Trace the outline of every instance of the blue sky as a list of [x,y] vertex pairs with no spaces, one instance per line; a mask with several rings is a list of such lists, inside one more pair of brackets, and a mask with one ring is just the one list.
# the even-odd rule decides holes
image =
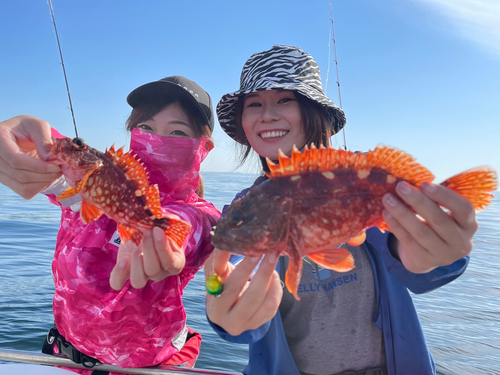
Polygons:
[[[348,149],[366,151],[381,143],[407,151],[435,174],[437,182],[468,168],[488,164],[500,171],[500,5],[497,0],[414,0],[402,1],[332,0],[343,108],[347,117],[345,133]],[[79,133],[92,146],[102,150],[114,143],[120,146],[129,142],[123,125],[130,111],[125,99],[128,93],[137,86],[170,75],[183,75],[196,81],[210,93],[215,104],[225,93],[238,90],[241,66],[252,53],[270,48],[274,44],[297,45],[309,53],[318,61],[327,95],[338,105],[338,96],[331,31],[330,4],[327,0],[208,1],[52,0]],[[18,0],[3,2],[0,20],[0,119],[24,113],[40,117],[69,137],[74,134],[65,85],[48,4],[45,0]],[[235,143],[216,125],[214,136],[216,147],[201,167],[203,171],[235,171]],[[334,147],[343,145],[343,133],[333,139]],[[237,171],[258,172],[253,163]]]

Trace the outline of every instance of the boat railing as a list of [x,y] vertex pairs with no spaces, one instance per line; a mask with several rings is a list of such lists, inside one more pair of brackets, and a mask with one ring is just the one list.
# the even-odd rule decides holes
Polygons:
[[[122,368],[118,366],[103,364],[98,364],[92,369],[96,370],[121,373],[126,374],[151,375],[177,375],[181,374],[213,375],[241,375],[241,373],[215,371],[195,368],[186,368],[174,366],[162,366],[147,368]],[[69,358],[33,352],[5,349],[0,349],[0,360],[12,362],[34,363],[35,364],[55,366],[62,366],[72,368],[86,369],[85,366],[72,362]]]

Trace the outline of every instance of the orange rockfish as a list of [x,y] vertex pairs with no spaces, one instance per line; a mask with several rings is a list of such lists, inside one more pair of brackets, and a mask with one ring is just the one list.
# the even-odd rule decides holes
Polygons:
[[79,194],[82,199],[80,214],[82,221],[87,224],[98,218],[103,214],[116,221],[121,240],[125,242],[130,238],[137,246],[141,242],[144,230],[157,226],[163,229],[166,235],[172,239],[177,245],[182,246],[184,240],[191,228],[190,224],[181,220],[175,215],[163,215],[157,186],[149,184],[147,174],[144,168],[131,152],[123,153],[123,147],[116,151],[113,146],[107,151],[103,153],[89,146],[80,138],[59,138],[54,140],[54,144],[45,160],[61,165],[62,172],[70,186],[67,190],[57,197],[57,201]]
[[[387,193],[395,194],[396,183],[404,180],[417,187],[433,181],[434,176],[405,152],[386,147],[380,147],[366,153],[358,153],[322,147],[318,149],[313,146],[302,153],[295,148],[290,159],[280,152],[278,165],[267,159],[270,171],[268,180],[252,188],[247,195],[230,205],[225,218],[219,221],[212,242],[215,247],[221,250],[253,256],[260,256],[265,253],[274,252],[288,255],[290,259],[285,279],[288,290],[298,299],[297,288],[302,272],[302,255],[306,255],[309,259],[326,268],[341,272],[348,271],[355,267],[352,255],[348,250],[335,247],[346,242],[352,245],[359,245],[364,242],[366,229],[375,226],[382,230],[389,229],[382,217],[383,206],[382,196]],[[483,209],[490,203],[497,185],[496,171],[489,167],[479,167],[450,178],[441,184],[456,191],[471,201],[475,209]]]

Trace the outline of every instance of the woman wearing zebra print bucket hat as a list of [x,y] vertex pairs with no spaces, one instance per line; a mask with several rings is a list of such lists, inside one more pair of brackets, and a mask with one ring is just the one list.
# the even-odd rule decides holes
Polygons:
[[[242,163],[244,162],[252,149],[260,155],[260,149],[255,142],[251,145],[241,123],[241,115],[243,111],[244,98],[249,94],[256,95],[273,90],[271,94],[285,93],[292,96],[299,104],[304,124],[303,132],[308,135],[302,145],[314,143],[319,144],[327,144],[330,137],[340,131],[346,125],[346,118],[344,112],[333,103],[325,94],[322,87],[319,68],[313,57],[296,47],[275,45],[270,50],[254,54],[248,59],[243,68],[240,80],[240,90],[224,95],[217,105],[217,115],[222,129],[232,138],[246,148],[243,154]],[[277,159],[278,144],[282,139],[287,147],[281,147],[283,151],[294,144],[288,144],[295,141],[293,129],[284,128],[273,134],[261,135],[256,139],[265,138],[270,147],[275,150],[276,156],[273,160]],[[261,158],[263,168],[267,168],[265,158]]]
[[[356,267],[347,273],[322,268],[308,258],[304,258],[298,289],[299,300],[280,285],[290,264],[287,257],[279,257],[270,249],[261,262],[259,257],[241,257],[216,249],[205,264],[205,275],[209,281],[218,275],[224,283],[222,293],[207,296],[207,315],[214,330],[228,342],[249,343],[249,362],[243,374],[299,375],[396,374],[414,375],[435,374],[435,366],[408,290],[418,293],[428,292],[452,281],[463,273],[468,263],[472,237],[477,228],[474,211],[463,198],[445,187],[434,185],[419,190],[401,183],[397,187],[398,198],[389,194],[384,195],[384,218],[393,233],[382,233],[376,228],[368,229],[366,241],[360,246],[343,245],[352,253]],[[239,90],[223,96],[217,107],[219,122],[229,136],[247,148],[242,159],[253,149],[259,155],[265,168],[265,158],[278,159],[278,149],[290,156],[294,144],[300,149],[309,144],[327,145],[330,137],[345,125],[345,114],[327,98],[322,89],[319,69],[313,58],[299,48],[279,45],[251,56],[243,67]],[[413,207],[431,225],[427,225],[400,201]],[[451,210],[452,217],[445,215],[436,202]],[[253,187],[265,181],[267,177],[262,175],[254,182]],[[245,189],[236,196],[235,201],[246,195],[250,189]],[[264,245],[256,246],[254,253],[260,254]],[[233,225],[245,224],[243,215]],[[253,277],[249,280],[258,263],[258,269]],[[259,242],[258,236],[250,237]],[[227,205],[222,215],[226,215]]]

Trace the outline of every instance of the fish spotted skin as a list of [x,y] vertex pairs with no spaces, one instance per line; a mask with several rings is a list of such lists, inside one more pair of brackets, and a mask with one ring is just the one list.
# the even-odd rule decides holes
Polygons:
[[[323,147],[319,149],[312,146],[310,150],[306,148],[302,153],[295,148],[290,158],[280,154],[279,165],[268,160],[270,171],[268,180],[252,188],[246,196],[233,203],[228,210],[225,218],[219,221],[212,242],[215,247],[221,250],[253,256],[259,256],[271,252],[288,255],[290,259],[286,277],[287,289],[298,299],[297,290],[302,270],[302,254],[324,267],[341,272],[350,271],[354,266],[352,255],[345,249],[335,247],[354,239],[356,244],[361,244],[365,239],[364,231],[368,228],[375,226],[382,230],[388,229],[382,217],[383,206],[381,197],[388,192],[396,195],[396,185],[402,180],[419,187],[434,180],[434,176],[405,152],[386,147],[379,147],[365,154]],[[483,209],[491,202],[492,196],[490,192],[497,189],[497,173],[490,167],[480,167],[462,173],[441,183],[470,199],[476,209]]]
[[142,239],[144,230],[151,229],[156,226],[162,228],[167,236],[173,239],[178,246],[182,246],[184,239],[188,234],[191,228],[190,224],[181,220],[175,215],[163,215],[160,202],[158,189],[156,185],[150,185],[144,168],[131,152],[124,153],[122,148],[116,151],[113,147],[103,153],[87,145],[80,139],[59,138],[54,140],[54,144],[46,160],[61,165],[62,172],[71,187],[57,197],[59,201],[79,193],[82,199],[80,214],[83,223],[89,223],[104,214],[118,223],[118,231],[123,242],[131,239],[135,244],[139,245]]

